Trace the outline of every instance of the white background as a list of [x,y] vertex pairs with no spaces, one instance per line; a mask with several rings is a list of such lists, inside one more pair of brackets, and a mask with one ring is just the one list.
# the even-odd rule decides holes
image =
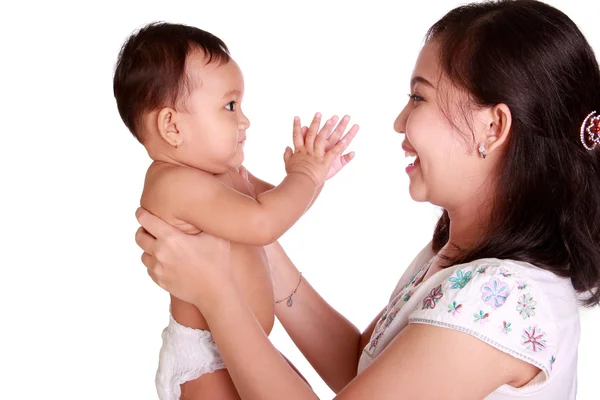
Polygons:
[[[437,211],[429,205],[413,203],[408,196],[401,137],[393,132],[392,122],[405,103],[410,74],[427,27],[460,2],[456,1],[280,2],[215,0],[187,2],[122,1],[118,3],[11,2],[2,6],[0,73],[2,121],[1,193],[0,358],[0,399],[155,399],[154,379],[161,332],[167,321],[168,296],[147,277],[133,238],[137,225],[133,214],[139,202],[144,175],[150,159],[120,121],[112,93],[113,67],[122,42],[134,29],[154,20],[191,24],[212,32],[224,40],[246,76],[245,110],[253,125],[248,133],[246,166],[259,177],[277,184],[283,176],[282,150],[290,143],[292,117],[299,114],[306,122],[318,110],[326,115],[349,113],[362,128],[352,147],[357,158],[328,185],[315,207],[281,240],[293,260],[322,295],[362,330],[386,302],[396,282],[409,262],[430,238]],[[582,312],[582,338],[580,348],[580,400],[596,399],[598,347],[600,309]],[[588,1],[551,1],[578,23],[595,49],[600,53],[599,3]],[[295,363],[324,400],[333,396],[277,325],[272,335],[273,342]]]

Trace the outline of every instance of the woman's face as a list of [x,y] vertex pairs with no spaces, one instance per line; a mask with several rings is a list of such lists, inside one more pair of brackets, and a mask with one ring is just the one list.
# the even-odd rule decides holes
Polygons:
[[410,183],[409,189],[411,197],[417,201],[427,201],[447,209],[464,207],[485,184],[491,170],[478,151],[485,128],[489,125],[489,109],[473,109],[468,104],[469,97],[467,93],[453,85],[441,72],[438,60],[438,45],[434,40],[428,42],[419,54],[410,83],[410,99],[395,121],[394,126],[395,131],[406,135],[403,147],[408,156],[417,156],[416,160],[406,168]]

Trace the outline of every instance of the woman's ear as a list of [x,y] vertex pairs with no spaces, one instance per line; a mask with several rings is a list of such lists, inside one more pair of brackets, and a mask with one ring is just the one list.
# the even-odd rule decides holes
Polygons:
[[510,110],[506,104],[501,103],[496,105],[490,109],[490,113],[488,117],[487,127],[484,130],[482,137],[482,144],[484,145],[486,154],[490,154],[504,145],[509,137],[512,124],[512,118]]
[[170,145],[176,148],[182,144],[183,140],[183,136],[178,128],[178,120],[179,116],[176,110],[170,107],[166,107],[161,109],[157,117],[157,128],[162,139]]

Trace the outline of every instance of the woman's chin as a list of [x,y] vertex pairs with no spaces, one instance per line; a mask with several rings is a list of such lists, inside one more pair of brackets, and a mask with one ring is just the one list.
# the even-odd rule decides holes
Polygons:
[[427,198],[426,193],[424,189],[421,185],[418,185],[413,182],[412,181],[409,185],[409,194],[412,199],[416,202],[428,202]]

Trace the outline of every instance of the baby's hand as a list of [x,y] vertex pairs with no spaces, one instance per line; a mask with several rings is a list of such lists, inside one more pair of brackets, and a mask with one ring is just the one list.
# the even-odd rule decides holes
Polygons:
[[297,116],[294,120],[293,136],[295,152],[288,147],[284,155],[287,173],[301,173],[311,178],[318,188],[324,181],[332,177],[348,163],[353,158],[354,153],[340,155],[353,139],[358,130],[358,126],[354,125],[347,135],[340,139],[349,121],[349,117],[344,117],[333,133],[333,129],[337,121],[337,117],[330,118],[319,132],[321,115],[317,112],[310,126],[306,129],[300,127],[300,120]]

